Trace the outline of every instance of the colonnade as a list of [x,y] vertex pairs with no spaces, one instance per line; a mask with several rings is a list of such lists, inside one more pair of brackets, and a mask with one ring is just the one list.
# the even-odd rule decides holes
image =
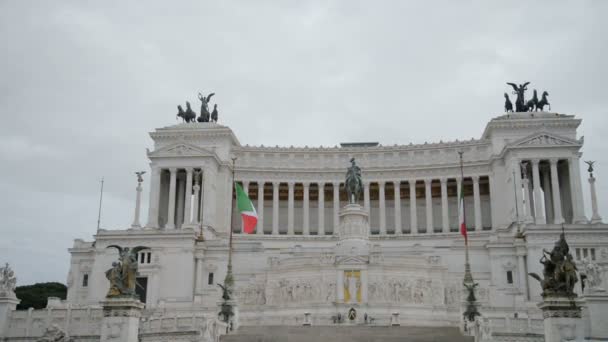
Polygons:
[[[240,183],[253,200],[256,207],[258,218],[256,234],[286,235],[325,235],[333,232],[339,223],[339,211],[346,201],[346,196],[341,182],[299,182],[293,181],[273,182],[242,180]],[[450,209],[448,197],[455,199],[462,189],[462,182],[459,177],[449,178],[445,177],[437,179],[424,179],[364,181],[363,206],[370,211],[372,200],[371,188],[374,187],[374,196],[378,206],[378,221],[370,223],[378,229],[377,233],[381,235],[390,234],[399,235],[403,234],[438,233],[446,233],[457,230],[456,218],[457,210],[453,205]],[[480,176],[465,177],[465,185],[472,196],[468,196],[467,202],[472,198],[473,222],[468,222],[469,228],[479,231],[483,230],[480,182]],[[302,202],[300,208],[302,217],[300,229],[296,232],[295,221],[295,195],[297,187]],[[440,215],[441,231],[436,229],[433,212],[433,197],[440,197],[441,217]],[[402,199],[407,199],[408,190],[410,207],[409,214],[409,231],[402,223]],[[387,228],[387,189],[392,192],[392,213],[394,217],[390,219],[394,225],[390,232]],[[265,200],[272,200],[272,230],[264,232],[265,212],[270,209]],[[333,227],[326,227],[326,191],[331,197]],[[418,202],[424,199],[424,227],[419,227],[419,218]],[[235,213],[233,228],[234,233],[242,232],[240,221]],[[314,193],[316,200],[316,213],[311,208],[311,186],[317,189]],[[280,224],[279,217],[284,217],[284,209],[287,211],[286,228]],[[316,214],[316,227],[311,227],[311,216]],[[487,187],[486,194],[489,190],[489,177],[485,176],[484,183]],[[287,207],[282,209],[280,204],[287,198]],[[286,197],[284,192],[287,187]]]
[[516,192],[518,212],[523,214],[523,222],[542,224],[551,223],[555,224],[570,223],[587,223],[584,212],[579,160],[578,156],[566,159],[553,158],[547,159],[534,159],[516,160],[514,165],[515,187],[522,188],[521,192]]

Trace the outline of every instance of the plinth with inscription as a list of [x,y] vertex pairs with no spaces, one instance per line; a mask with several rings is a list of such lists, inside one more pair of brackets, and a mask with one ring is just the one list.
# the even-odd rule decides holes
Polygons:
[[575,298],[561,297],[546,297],[537,305],[543,311],[545,338],[545,342],[559,342],[567,340],[581,341],[584,337],[584,323],[581,317],[581,312],[583,301]]
[[103,307],[103,319],[101,329],[101,342],[138,342],[139,324],[141,312],[145,305],[137,299],[130,296],[123,297],[116,297],[108,298],[101,303]]

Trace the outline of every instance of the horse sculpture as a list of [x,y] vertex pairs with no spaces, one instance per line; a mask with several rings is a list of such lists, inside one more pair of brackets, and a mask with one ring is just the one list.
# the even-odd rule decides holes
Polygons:
[[211,122],[216,122],[217,124],[218,119],[218,115],[217,104],[214,104],[214,108],[210,116],[211,120]]
[[525,109],[527,109],[529,111],[537,111],[538,109],[538,102],[537,91],[535,88],[533,91],[533,98],[526,102]]
[[540,109],[540,111],[543,111],[543,107],[546,105],[550,106],[549,107],[549,111],[550,109],[551,111],[550,104],[548,101],[547,96],[549,95],[547,91],[544,91],[542,94],[541,100],[537,103],[536,109]]
[[178,105],[178,112],[177,117],[181,117],[185,123],[195,122],[194,121],[196,117],[196,113],[191,109],[190,104],[189,102],[186,102],[186,106],[187,108],[185,112],[181,106],[182,105]]
[[346,175],[345,186],[347,193],[349,203],[353,204],[358,201],[363,191],[363,185],[361,177],[361,169],[355,163],[355,158],[350,158],[351,165],[348,169]]
[[504,93],[505,101],[505,112],[513,112],[513,105],[507,93]]

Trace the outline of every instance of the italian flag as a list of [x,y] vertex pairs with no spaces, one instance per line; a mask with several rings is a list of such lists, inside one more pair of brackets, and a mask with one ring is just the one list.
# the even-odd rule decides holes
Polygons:
[[244,232],[249,234],[253,233],[257,224],[258,218],[257,213],[253,204],[239,183],[235,183],[237,207],[241,215],[242,219],[243,228]]
[[464,183],[461,187],[461,191],[459,195],[459,221],[460,231],[461,233],[464,237],[466,243],[468,239],[467,235],[467,231],[465,219],[464,198]]

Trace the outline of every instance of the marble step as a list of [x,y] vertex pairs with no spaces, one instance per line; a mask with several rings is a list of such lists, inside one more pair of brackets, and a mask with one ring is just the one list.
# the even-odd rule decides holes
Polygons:
[[473,337],[464,337],[457,328],[447,327],[408,327],[404,326],[396,327],[364,326],[314,326],[310,327],[290,326],[253,326],[249,327],[242,327],[235,333],[220,337],[220,342],[300,342],[321,341],[344,342],[422,342],[470,342],[474,341]]

